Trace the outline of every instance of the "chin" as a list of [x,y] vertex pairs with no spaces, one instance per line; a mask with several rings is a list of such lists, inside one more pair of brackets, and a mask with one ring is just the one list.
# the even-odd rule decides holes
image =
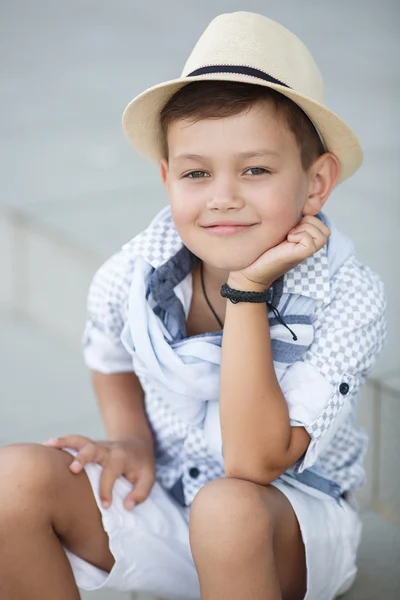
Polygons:
[[252,264],[257,260],[258,256],[232,257],[224,257],[222,256],[218,257],[214,254],[213,256],[208,256],[203,258],[203,260],[213,267],[225,271],[233,272],[242,270],[246,268]]

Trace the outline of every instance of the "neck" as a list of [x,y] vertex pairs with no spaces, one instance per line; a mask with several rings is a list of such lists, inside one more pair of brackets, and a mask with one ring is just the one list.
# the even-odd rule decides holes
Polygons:
[[203,271],[208,291],[209,290],[217,291],[219,293],[221,288],[223,284],[227,282],[229,275],[229,271],[219,269],[208,264],[203,261]]

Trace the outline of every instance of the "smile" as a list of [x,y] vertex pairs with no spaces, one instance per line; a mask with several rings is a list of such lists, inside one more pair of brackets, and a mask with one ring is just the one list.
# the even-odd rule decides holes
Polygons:
[[255,225],[216,225],[214,226],[210,226],[204,228],[206,232],[212,235],[223,236],[227,236],[237,234],[248,230]]

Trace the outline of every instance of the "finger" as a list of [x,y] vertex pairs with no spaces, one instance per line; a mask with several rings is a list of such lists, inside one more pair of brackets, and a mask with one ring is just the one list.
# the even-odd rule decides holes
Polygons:
[[112,501],[112,492],[116,479],[122,474],[123,470],[123,464],[118,465],[115,461],[111,462],[110,461],[105,464],[101,474],[100,481],[100,485],[99,489],[100,499],[104,508],[110,508]]
[[134,488],[132,490],[125,499],[124,504],[127,509],[131,509],[135,505],[139,504],[145,501],[149,495],[154,484],[155,480],[154,473],[148,470],[142,470],[134,479],[130,477],[127,479],[134,484]]
[[293,253],[297,254],[298,259],[300,254],[302,260],[310,256],[319,250],[315,239],[306,231],[302,231],[294,234],[289,234],[288,241],[294,243],[295,245],[293,248]]
[[329,237],[331,233],[330,229],[319,219],[317,217],[310,215],[306,215],[308,216],[303,217],[296,227],[294,229],[298,228],[306,223],[313,225],[319,229],[326,237]]
[[100,464],[104,461],[105,456],[107,453],[107,449],[93,442],[89,442],[80,450],[69,467],[73,473],[77,473],[81,472],[86,464],[94,462]]
[[304,232],[308,234],[315,242],[316,251],[317,250],[323,247],[327,242],[328,238],[317,226],[307,223],[291,231],[289,235],[295,235],[300,234]]
[[330,234],[330,230],[327,227],[323,226],[323,229],[316,224],[317,223],[312,223],[304,222],[295,227],[290,233],[296,233],[302,231],[307,231],[314,237],[318,236],[322,236],[328,238]]
[[57,438],[52,438],[42,444],[48,446],[56,448],[68,447],[74,449],[79,450],[84,447],[84,445],[92,441],[88,438],[80,435],[69,435]]

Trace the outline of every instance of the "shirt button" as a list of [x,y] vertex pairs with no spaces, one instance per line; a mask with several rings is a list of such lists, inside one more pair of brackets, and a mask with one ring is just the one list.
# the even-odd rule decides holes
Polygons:
[[348,384],[346,383],[341,383],[339,389],[339,390],[342,395],[346,395],[349,391],[350,388]]
[[192,478],[197,479],[200,474],[200,472],[198,468],[197,467],[193,467],[189,469],[189,474]]

